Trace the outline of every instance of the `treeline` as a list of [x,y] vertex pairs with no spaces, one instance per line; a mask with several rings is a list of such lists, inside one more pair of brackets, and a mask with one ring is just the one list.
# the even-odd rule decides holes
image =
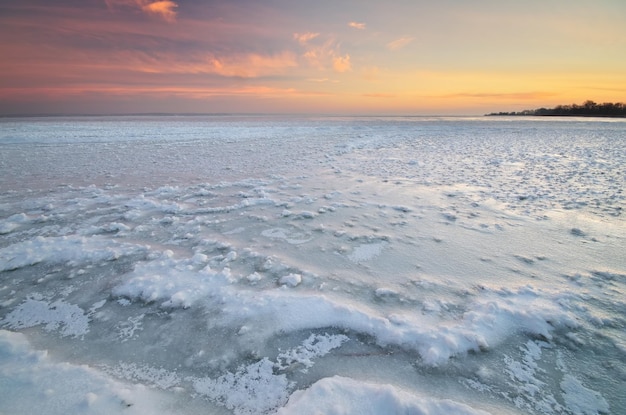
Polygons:
[[589,100],[580,105],[576,104],[568,105],[559,105],[553,108],[542,108],[530,110],[525,110],[518,112],[501,112],[486,114],[489,116],[576,116],[599,117],[626,117],[626,103],[606,103],[598,104],[593,101]]

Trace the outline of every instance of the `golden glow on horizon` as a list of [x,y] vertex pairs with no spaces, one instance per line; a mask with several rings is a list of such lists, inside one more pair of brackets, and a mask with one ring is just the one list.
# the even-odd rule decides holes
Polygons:
[[230,111],[271,112],[407,113],[474,114],[592,101],[626,101],[626,29],[619,14],[626,15],[626,2],[608,0],[589,4],[585,2],[554,0],[568,8],[547,7],[537,0],[513,5],[481,1],[471,7],[445,1],[436,5],[420,1],[392,9],[371,1],[366,8],[355,8],[364,2],[346,1],[332,13],[322,7],[295,5],[285,0],[284,7],[274,8],[249,0],[236,4],[226,1],[205,2],[194,0],[185,3],[147,0],[103,0],[101,6],[76,7],[61,0],[45,7],[26,0],[17,4],[0,6],[0,52],[4,58],[0,63],[0,113],[33,112],[80,112],[84,101],[101,111],[115,112],[123,98],[126,111],[139,112],[222,112],[223,107]]

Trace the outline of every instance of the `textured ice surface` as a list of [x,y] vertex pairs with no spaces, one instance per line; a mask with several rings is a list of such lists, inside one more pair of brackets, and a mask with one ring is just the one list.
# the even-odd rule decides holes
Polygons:
[[0,330],[0,383],[2,387],[0,406],[0,412],[8,414],[22,414],[39,412],[49,414],[110,414],[114,413],[135,414],[157,414],[166,413],[171,409],[166,398],[141,385],[128,385],[110,378],[87,366],[56,362],[44,352],[34,350],[22,334]]
[[231,413],[313,413],[620,414],[626,409],[626,278],[624,202],[626,122],[605,120],[505,119],[203,117],[163,118],[143,117],[0,120],[0,216],[0,377],[0,412],[99,413]]
[[354,414],[414,414],[418,415],[441,414],[476,415],[489,415],[485,411],[473,409],[466,405],[449,400],[440,400],[417,397],[388,385],[372,384],[336,376],[322,379],[306,390],[294,393],[286,406],[277,412],[281,415],[289,415],[324,414],[331,415]]

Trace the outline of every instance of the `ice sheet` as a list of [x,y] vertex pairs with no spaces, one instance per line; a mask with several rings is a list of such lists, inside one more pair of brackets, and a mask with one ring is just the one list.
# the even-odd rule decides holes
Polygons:
[[[21,125],[16,136],[0,135],[0,183],[6,191],[0,197],[0,337],[3,350],[0,373],[8,386],[0,391],[1,411],[53,409],[52,413],[166,412],[175,407],[178,413],[379,413],[618,414],[626,408],[622,391],[626,386],[626,279],[624,201],[624,123],[587,120],[364,118],[245,118],[193,117],[174,120],[139,117],[125,118],[1,120]],[[51,382],[55,371],[57,385],[73,390],[62,400]],[[119,404],[136,395],[129,409]]]

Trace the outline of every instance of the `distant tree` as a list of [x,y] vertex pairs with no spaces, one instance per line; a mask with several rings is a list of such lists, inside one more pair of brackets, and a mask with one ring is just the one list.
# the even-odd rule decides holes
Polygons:
[[591,100],[587,100],[581,105],[576,104],[568,105],[558,105],[553,108],[542,108],[531,110],[525,110],[518,112],[503,112],[487,114],[488,115],[529,116],[589,116],[612,117],[626,117],[626,103],[608,103],[598,104]]

